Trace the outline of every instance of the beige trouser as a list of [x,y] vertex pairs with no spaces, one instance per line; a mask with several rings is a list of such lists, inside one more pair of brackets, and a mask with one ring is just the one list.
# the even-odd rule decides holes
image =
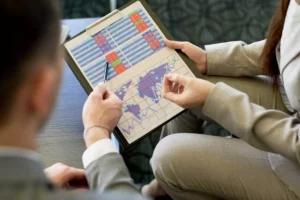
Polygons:
[[[271,167],[268,158],[268,153],[257,149],[251,146],[239,139],[232,139],[196,134],[201,132],[201,127],[205,118],[202,113],[201,108],[194,108],[186,112],[163,127],[162,136],[168,136],[161,140],[155,150],[151,162],[152,167],[156,178],[160,184],[171,197],[176,200],[181,199],[187,200],[190,199],[235,199],[240,200],[244,199],[263,200],[273,199],[276,200],[297,199],[292,191],[276,176]],[[277,109],[287,112],[278,90],[273,88],[271,81],[263,81],[256,78],[244,78],[216,77],[210,76],[206,79],[212,82],[217,82],[221,81],[241,91],[246,92],[252,102],[263,106],[268,109]]]

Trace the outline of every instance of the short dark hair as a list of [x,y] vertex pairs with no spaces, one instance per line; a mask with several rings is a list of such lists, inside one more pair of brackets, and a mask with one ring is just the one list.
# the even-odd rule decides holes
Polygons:
[[0,24],[1,28],[0,35],[1,52],[0,71],[0,123],[5,118],[6,118],[11,108],[13,100],[17,90],[24,79],[32,69],[33,65],[31,62],[41,58],[46,59],[53,62],[57,55],[57,48],[59,44],[60,25],[59,18],[60,20],[59,4],[58,0],[0,0]]

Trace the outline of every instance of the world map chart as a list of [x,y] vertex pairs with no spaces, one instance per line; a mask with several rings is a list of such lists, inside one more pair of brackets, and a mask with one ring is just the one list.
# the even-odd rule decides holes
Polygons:
[[173,112],[178,112],[178,106],[168,101],[163,98],[161,92],[163,79],[165,74],[172,73],[176,73],[189,76],[190,72],[183,66],[182,62],[178,59],[177,55],[174,54],[163,60],[159,63],[154,66],[156,67],[151,67],[146,71],[137,76],[131,80],[123,84],[116,88],[114,92],[123,102],[123,109],[124,113],[118,125],[122,132],[126,133],[124,137],[129,137],[135,134],[139,134],[140,131],[149,127],[152,123],[156,123],[160,119],[164,117]]

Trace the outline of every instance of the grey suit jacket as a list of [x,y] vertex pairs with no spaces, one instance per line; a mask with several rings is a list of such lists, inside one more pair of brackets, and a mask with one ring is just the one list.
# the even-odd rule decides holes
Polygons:
[[[274,171],[283,182],[300,198],[300,44],[300,2],[295,0],[291,0],[287,17],[285,23],[282,40],[277,49],[277,56],[282,80],[286,96],[294,112],[292,116],[277,110],[268,110],[258,105],[251,103],[247,95],[228,86],[222,83],[218,83],[210,94],[204,106],[203,110],[204,114],[218,123],[253,146],[269,153],[269,157],[270,163]],[[233,77],[263,75],[265,74],[260,66],[259,58],[265,43],[265,40],[248,45],[242,42],[231,42],[206,46],[208,61],[208,75],[233,76]]]
[[141,200],[147,199],[140,194],[139,190],[135,187],[121,156],[116,153],[110,153],[100,158],[91,164],[89,166],[86,171],[87,178],[90,185],[91,191],[87,192],[76,193],[69,191],[64,191],[53,186],[46,177],[44,173],[42,164],[36,161],[22,157],[0,157],[0,199],[3,200],[69,200],[82,200],[86,199],[91,200],[109,200],[120,199]]

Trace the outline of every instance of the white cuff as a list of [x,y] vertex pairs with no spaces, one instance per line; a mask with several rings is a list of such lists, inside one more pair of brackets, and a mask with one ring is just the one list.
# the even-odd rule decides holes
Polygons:
[[118,153],[118,151],[112,140],[108,139],[104,139],[100,140],[91,145],[88,149],[87,148],[83,154],[82,159],[82,160],[84,168],[85,168],[94,161],[105,155],[109,153],[115,152]]

